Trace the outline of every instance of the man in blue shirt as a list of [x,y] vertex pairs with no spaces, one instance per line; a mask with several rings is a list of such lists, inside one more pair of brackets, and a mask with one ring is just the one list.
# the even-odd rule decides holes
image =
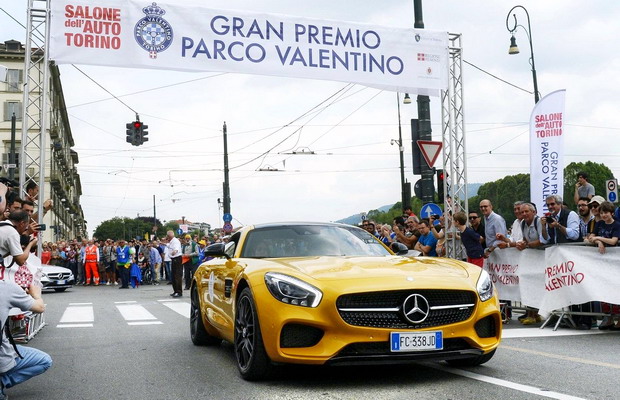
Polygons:
[[426,219],[422,219],[418,226],[418,229],[421,235],[418,240],[416,244],[414,249],[420,252],[425,256],[437,256],[436,250],[437,240],[431,232],[430,229],[430,222]]
[[129,289],[129,269],[131,265],[130,249],[125,240],[120,240],[119,246],[117,246],[117,265],[119,270],[121,281],[121,286],[119,289]]

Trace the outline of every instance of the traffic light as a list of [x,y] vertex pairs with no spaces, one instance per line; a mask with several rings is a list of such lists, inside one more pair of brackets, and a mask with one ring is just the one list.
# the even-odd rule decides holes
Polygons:
[[142,144],[150,139],[147,138],[149,137],[145,137],[148,135],[148,125],[142,124],[141,129],[141,143],[139,144]]
[[142,129],[143,125],[142,122],[138,121],[134,121],[133,123],[133,127],[135,132],[136,143],[134,145],[138,146],[142,144],[143,143],[142,136]]
[[133,122],[126,124],[126,136],[127,134],[126,140],[127,142],[133,144],[131,145],[135,145],[135,132],[133,124]]
[[436,172],[436,182],[437,186],[438,202],[443,203],[444,199],[444,186],[445,174],[443,169],[437,169]]

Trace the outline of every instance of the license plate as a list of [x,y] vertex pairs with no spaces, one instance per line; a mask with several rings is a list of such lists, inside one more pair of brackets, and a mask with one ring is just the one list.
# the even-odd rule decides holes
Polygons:
[[56,283],[58,285],[63,285],[67,284],[67,280],[57,280]]
[[443,338],[442,331],[430,331],[428,332],[391,332],[390,336],[391,348],[391,352],[405,352],[418,351],[439,350],[443,350]]

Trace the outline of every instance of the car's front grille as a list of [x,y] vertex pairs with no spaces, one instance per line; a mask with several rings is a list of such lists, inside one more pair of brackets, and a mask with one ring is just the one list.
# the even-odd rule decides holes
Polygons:
[[[340,296],[336,303],[340,315],[346,323],[356,326],[398,329],[418,329],[451,324],[463,321],[471,317],[477,301],[477,295],[474,291],[415,289],[413,290],[405,290],[349,294]],[[429,309],[424,311],[428,313],[424,319],[419,316],[412,321],[406,318],[403,309],[405,300],[414,294],[423,297],[428,304]],[[420,304],[424,303],[424,300],[420,299]]]
[[56,272],[52,273],[47,273],[48,278],[51,280],[66,280],[70,278],[71,274],[70,272]]

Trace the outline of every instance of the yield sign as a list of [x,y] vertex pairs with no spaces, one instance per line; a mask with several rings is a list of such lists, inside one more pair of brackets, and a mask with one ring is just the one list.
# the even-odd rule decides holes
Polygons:
[[439,155],[442,148],[442,142],[437,141],[419,140],[418,139],[417,143],[426,162],[430,169],[432,168],[435,162]]

